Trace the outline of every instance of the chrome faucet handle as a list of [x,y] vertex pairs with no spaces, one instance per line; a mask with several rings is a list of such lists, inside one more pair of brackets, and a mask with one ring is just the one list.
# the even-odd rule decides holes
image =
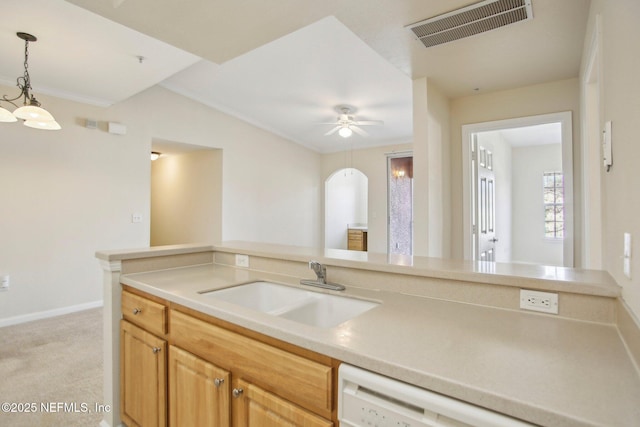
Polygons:
[[339,284],[327,282],[326,277],[326,267],[320,263],[316,261],[309,261],[309,268],[315,272],[317,276],[317,280],[311,280],[301,279],[300,283],[304,285],[308,285],[327,289],[339,291],[345,290],[345,286]]
[[316,261],[309,261],[309,268],[313,270],[316,274],[318,280],[323,282],[324,284],[326,277],[326,267],[324,266],[320,263]]

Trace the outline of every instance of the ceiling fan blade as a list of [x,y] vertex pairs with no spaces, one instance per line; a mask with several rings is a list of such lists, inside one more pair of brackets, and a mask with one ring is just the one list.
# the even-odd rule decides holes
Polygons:
[[364,137],[369,136],[369,134],[356,126],[353,125],[349,127],[356,133],[359,135]]
[[367,120],[363,121],[354,121],[354,124],[361,126],[362,125],[384,125],[384,122],[379,120]]
[[322,125],[338,125],[341,123],[335,122],[317,122],[313,124]]
[[337,131],[341,128],[341,126],[337,126],[335,127],[331,130],[324,134],[326,136],[327,136],[331,135]]

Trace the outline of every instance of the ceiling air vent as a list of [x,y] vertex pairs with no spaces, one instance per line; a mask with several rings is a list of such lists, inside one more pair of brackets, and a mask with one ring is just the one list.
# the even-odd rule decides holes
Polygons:
[[502,27],[517,22],[533,18],[531,0],[487,0],[441,15],[407,26],[426,47],[430,47],[460,39]]

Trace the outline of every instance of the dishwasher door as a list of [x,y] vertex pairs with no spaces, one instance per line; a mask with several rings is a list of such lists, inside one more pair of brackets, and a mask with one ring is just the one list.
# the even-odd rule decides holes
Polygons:
[[405,383],[346,364],[340,364],[339,371],[338,417],[341,426],[360,427],[376,426],[381,427],[490,427],[532,427],[532,425],[510,417]]

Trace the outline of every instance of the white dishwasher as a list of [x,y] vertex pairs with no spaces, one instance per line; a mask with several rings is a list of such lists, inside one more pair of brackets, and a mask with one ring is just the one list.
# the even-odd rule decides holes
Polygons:
[[426,427],[530,427],[534,425],[445,396],[347,364],[340,364],[339,371],[338,417],[341,426],[364,427]]

